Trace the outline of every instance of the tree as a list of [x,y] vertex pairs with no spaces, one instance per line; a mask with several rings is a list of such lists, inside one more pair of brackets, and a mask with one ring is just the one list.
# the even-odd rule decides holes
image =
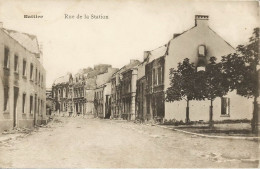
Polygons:
[[167,89],[166,94],[166,101],[169,102],[179,101],[184,99],[187,103],[186,110],[186,123],[190,123],[189,112],[189,101],[195,99],[196,99],[195,94],[196,84],[195,86],[196,74],[196,69],[193,62],[191,64],[188,58],[185,58],[182,63],[178,63],[177,71],[173,68],[170,69],[170,87]]
[[[206,70],[201,78],[202,84],[205,88],[202,95],[209,100],[210,100],[209,122],[209,127],[212,128],[213,128],[214,124],[213,117],[213,104],[214,100],[218,97],[222,97],[227,94],[227,93],[229,90],[228,85],[226,85],[226,80],[222,70],[222,63],[217,63],[215,57],[211,57],[209,60],[209,62],[206,66]],[[204,75],[204,79],[203,77]]]
[[258,74],[257,67],[259,64],[259,28],[255,28],[253,31],[253,35],[249,39],[249,43],[245,45],[239,45],[237,48],[237,53],[232,54],[222,57],[222,61],[224,73],[227,80],[226,86],[227,84],[231,90],[236,90],[239,95],[249,98],[254,96],[254,105],[253,116],[251,126],[252,124],[252,131],[257,134],[258,112],[258,107],[257,98],[259,97],[259,93]]

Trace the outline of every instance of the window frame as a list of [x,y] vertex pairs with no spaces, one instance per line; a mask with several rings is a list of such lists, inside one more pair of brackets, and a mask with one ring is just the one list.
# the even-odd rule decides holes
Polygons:
[[231,108],[230,103],[230,98],[228,97],[221,97],[221,116],[224,117],[229,117],[230,115],[230,106]]
[[23,59],[23,67],[22,74],[25,78],[27,75],[27,60],[25,59]]
[[19,73],[19,58],[18,54],[14,54],[14,73]]
[[[3,66],[4,68],[9,70],[10,66],[10,51],[9,47],[5,46],[4,49],[4,58],[3,62],[4,60]],[[6,55],[7,57],[7,62],[6,59]],[[7,51],[7,55],[6,53]]]
[[4,94],[4,99],[3,112],[5,113],[9,112],[10,108],[10,103],[9,105],[10,97],[9,99],[10,90],[9,86],[4,86],[4,91],[3,96]]

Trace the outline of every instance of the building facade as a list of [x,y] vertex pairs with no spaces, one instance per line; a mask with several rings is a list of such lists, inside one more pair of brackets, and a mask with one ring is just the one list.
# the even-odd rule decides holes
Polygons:
[[140,63],[140,61],[136,60],[130,60],[130,63],[126,65],[112,75],[111,80],[111,118],[121,118],[130,120],[134,120],[136,115],[136,110],[135,112],[136,104],[135,106],[136,96],[136,92],[137,72],[137,67]]
[[39,48],[36,36],[3,28],[3,24],[0,22],[0,76],[1,80],[0,91],[0,131],[7,130],[17,127],[21,127],[32,128],[34,125],[44,123],[46,122],[46,91],[45,80],[46,76],[45,70],[42,64],[42,54]]
[[147,56],[147,52],[144,52],[144,61],[142,63],[138,65],[137,80],[136,100],[136,119],[143,121],[147,121],[151,120],[151,116],[148,114],[147,113],[147,109],[146,104],[147,106],[146,86],[147,86],[146,82],[145,69],[145,65],[147,64],[147,60],[145,58]]
[[82,115],[86,113],[86,108],[85,87],[85,78],[83,74],[76,74],[73,81],[73,93],[74,91],[73,99],[74,109],[73,109],[75,114],[80,115],[80,114]]
[[[209,17],[206,15],[195,15],[195,26],[188,30],[180,34],[174,34],[173,38],[166,44],[152,51],[146,52],[144,59],[146,83],[146,114],[151,115],[153,119],[160,121],[172,119],[185,121],[186,115],[186,101],[164,102],[165,94],[164,94],[170,85],[170,81],[169,72],[171,68],[177,68],[178,63],[187,58],[197,66],[199,66],[199,60],[203,59],[208,63],[209,58],[213,56],[217,58],[217,61],[220,61],[222,56],[235,52],[235,49],[209,27]],[[237,95],[235,91],[229,93],[224,97],[215,99],[213,108],[214,116],[214,120],[237,119],[252,119],[252,99],[248,99]],[[209,111],[210,101],[205,100],[203,101],[190,101],[190,121],[209,121]],[[141,113],[140,109],[145,106],[141,104],[138,108],[138,113]],[[138,95],[138,99],[142,95]]]
[[94,100],[95,106],[95,116],[99,117],[100,118],[110,118],[111,112],[111,98],[110,100],[111,94],[111,79],[112,75],[119,69],[110,67],[107,70],[107,72],[97,75],[96,82],[97,86],[95,90]]
[[68,108],[70,108],[70,106],[68,106],[70,102],[69,93],[70,89],[69,85],[72,79],[72,75],[69,73],[64,76],[60,77],[54,81],[53,85],[52,86],[52,95],[53,97],[54,111],[56,115],[66,115],[68,112]]
[[46,87],[46,115],[49,116],[51,115],[53,110],[54,110],[53,107],[54,109],[53,104],[52,89],[50,88],[47,89]]

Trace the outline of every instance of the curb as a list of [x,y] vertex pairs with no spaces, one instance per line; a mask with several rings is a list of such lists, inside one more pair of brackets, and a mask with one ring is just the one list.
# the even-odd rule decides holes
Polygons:
[[155,125],[157,126],[165,129],[171,129],[175,131],[181,132],[187,134],[193,135],[206,138],[211,138],[226,139],[244,140],[248,140],[255,141],[260,140],[260,137],[247,137],[231,136],[216,136],[201,134],[190,132],[178,129],[168,127],[159,125]]

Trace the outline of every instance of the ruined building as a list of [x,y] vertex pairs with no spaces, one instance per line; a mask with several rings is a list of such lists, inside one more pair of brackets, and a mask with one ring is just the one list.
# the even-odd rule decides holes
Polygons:
[[36,36],[4,28],[2,23],[0,23],[0,76],[1,80],[0,89],[0,131],[11,129],[14,127],[21,127],[32,128],[34,125],[44,123],[46,122],[46,101],[45,70],[42,64],[42,56]]

